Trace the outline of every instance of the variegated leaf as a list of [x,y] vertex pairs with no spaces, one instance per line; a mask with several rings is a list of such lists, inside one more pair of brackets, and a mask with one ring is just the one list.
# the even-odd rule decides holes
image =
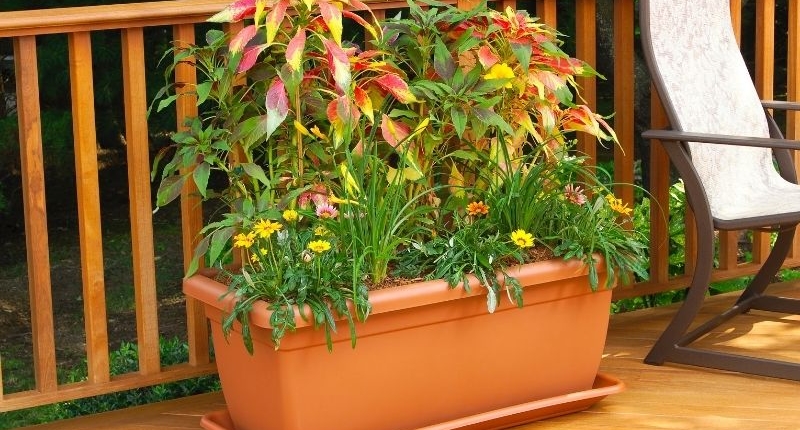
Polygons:
[[407,83],[398,75],[389,73],[375,79],[375,81],[379,86],[393,95],[401,103],[406,104],[419,101],[410,90]]
[[209,18],[207,22],[215,22],[219,23],[236,22],[248,17],[255,13],[256,7],[256,0],[238,0],[233,3],[221,11]]
[[253,38],[257,32],[257,27],[254,25],[248,25],[238,32],[231,40],[229,46],[230,52],[235,53],[240,52]]
[[341,46],[342,42],[342,34],[343,28],[341,11],[335,5],[323,0],[318,3],[321,15],[324,21],[328,27],[337,45]]
[[327,55],[329,63],[334,75],[334,79],[337,88],[340,94],[345,94],[349,88],[351,80],[350,63],[347,55],[341,47],[328,39],[323,39],[323,43],[327,51]]
[[272,134],[288,116],[288,105],[289,103],[284,84],[280,78],[276,78],[272,83],[267,93],[266,98],[267,121],[266,128],[266,138],[269,138]]
[[382,116],[380,129],[383,137],[392,147],[396,147],[406,139],[411,133],[410,127],[403,123],[394,121],[388,115],[384,114]]
[[301,28],[289,42],[286,48],[286,58],[287,62],[294,72],[301,70],[303,53],[306,42],[306,35],[305,30]]
[[268,14],[265,22],[267,45],[271,45],[274,41],[276,35],[286,15],[286,11],[289,4],[289,0],[279,0]]
[[365,90],[358,86],[354,87],[354,99],[355,103],[361,111],[369,120],[371,124],[374,124],[374,120],[373,107],[372,101],[369,95]]

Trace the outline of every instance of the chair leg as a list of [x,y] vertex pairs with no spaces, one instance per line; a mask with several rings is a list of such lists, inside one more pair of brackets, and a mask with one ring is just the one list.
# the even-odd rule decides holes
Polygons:
[[666,361],[752,374],[795,380],[800,380],[800,363],[787,362],[765,359],[690,347],[688,345],[700,338],[731,318],[754,309],[793,314],[800,314],[800,300],[789,298],[764,295],[764,291],[780,268],[791,247],[795,227],[781,229],[775,245],[762,267],[734,305],[726,311],[687,333],[689,327],[697,315],[703,303],[710,279],[713,253],[706,244],[714,243],[700,238],[696,271],[686,299],[678,312],[645,359],[645,363],[660,365]]
[[[795,232],[795,224],[787,228],[782,228],[779,232],[775,243],[770,253],[759,271],[742,294],[736,304],[753,303],[758,297],[762,297],[766,289],[773,280],[775,275],[781,267],[791,249]],[[758,307],[752,307],[758,309]]]
[[698,228],[698,245],[695,271],[686,298],[676,314],[644,360],[646,364],[660,365],[669,360],[671,354],[692,323],[702,307],[710,282],[713,263],[714,251],[713,246],[714,240],[712,228]]

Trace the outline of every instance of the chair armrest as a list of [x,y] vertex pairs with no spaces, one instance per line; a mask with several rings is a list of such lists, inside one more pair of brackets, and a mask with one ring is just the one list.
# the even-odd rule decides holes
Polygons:
[[667,142],[698,142],[716,144],[725,144],[729,145],[757,147],[776,149],[791,149],[800,150],[800,140],[795,140],[753,137],[725,135],[702,133],[685,132],[673,130],[665,130],[648,130],[642,133],[642,137],[646,139],[656,139]]
[[800,111],[800,102],[782,101],[775,101],[772,100],[768,101],[761,101],[761,103],[764,108],[771,109],[785,110]]

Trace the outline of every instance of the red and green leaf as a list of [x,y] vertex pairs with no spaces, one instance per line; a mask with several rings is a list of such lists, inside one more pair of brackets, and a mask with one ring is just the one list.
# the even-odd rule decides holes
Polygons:
[[339,8],[328,2],[323,0],[318,2],[321,15],[337,45],[341,46],[343,26],[342,21],[342,14]]
[[286,15],[286,12],[289,5],[289,0],[279,0],[275,5],[273,9],[268,13],[265,24],[267,44],[271,46],[283,21]]
[[281,125],[288,115],[288,107],[289,103],[284,84],[280,78],[275,78],[272,83],[266,95],[266,139]]
[[478,57],[479,61],[485,70],[487,70],[490,68],[500,60],[498,56],[494,54],[489,46],[485,45],[479,48],[478,53]]
[[236,22],[252,16],[256,10],[256,0],[238,0],[231,4],[221,11],[209,18],[207,22],[216,22],[220,23],[231,22]]
[[370,123],[374,123],[373,105],[370,97],[367,91],[358,86],[354,87],[354,101],[356,105],[363,114],[369,119]]
[[254,38],[257,33],[257,27],[254,25],[248,25],[239,31],[230,41],[229,48],[232,53],[237,53],[243,50],[244,47]]
[[375,79],[375,81],[379,86],[393,95],[401,103],[406,104],[419,101],[410,90],[407,83],[399,76],[395,74],[389,73]]
[[328,39],[323,39],[323,43],[327,51],[327,56],[330,67],[334,74],[333,79],[340,94],[345,94],[350,86],[351,80],[350,63],[347,55],[341,47]]
[[257,60],[259,55],[267,46],[265,45],[258,45],[245,48],[244,52],[237,68],[237,73],[242,73],[247,71],[252,68],[255,64]]
[[286,58],[287,62],[293,71],[299,71],[302,66],[303,55],[306,42],[306,35],[305,30],[301,28],[289,42],[286,48]]
[[410,127],[402,122],[397,122],[393,120],[387,115],[383,113],[380,128],[382,136],[392,147],[396,147],[402,143],[411,133]]

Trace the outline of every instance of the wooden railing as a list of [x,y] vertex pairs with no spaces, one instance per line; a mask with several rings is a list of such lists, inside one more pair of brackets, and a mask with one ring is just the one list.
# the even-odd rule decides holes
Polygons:
[[[194,43],[195,25],[226,5],[228,0],[177,0],[148,3],[0,13],[0,37],[13,38],[30,298],[35,390],[3,394],[0,384],[0,412],[183,379],[214,372],[214,366],[209,357],[208,333],[202,308],[190,299],[187,303],[187,335],[190,347],[188,363],[165,368],[160,365],[154,254],[152,209],[145,82],[143,29],[153,26],[173,26],[173,39],[182,43]],[[79,224],[88,381],[74,384],[59,384],[57,379],[42,140],[36,38],[46,34],[62,34],[68,37]],[[130,211],[139,368],[138,372],[119,376],[110,374],[100,210],[93,79],[90,33],[102,30],[122,31],[123,76]],[[634,179],[634,155],[637,142],[635,98],[635,0],[605,0],[613,27],[613,70],[599,70],[613,76],[613,120],[621,145],[613,151],[616,182],[631,183]],[[668,271],[667,220],[662,210],[651,211],[651,280],[615,290],[617,299],[685,287],[692,268],[693,243],[691,216],[687,216],[687,274],[671,278]],[[763,98],[773,97],[775,64],[774,21],[785,17],[775,17],[775,0],[757,0],[755,82]],[[575,55],[594,65],[597,60],[598,18],[600,2],[592,0],[574,0]],[[714,275],[717,280],[752,274],[768,252],[769,236],[755,234],[752,263],[737,263],[737,234],[731,233],[720,236],[720,268]],[[800,100],[800,7],[796,0],[788,1],[788,100]],[[653,145],[650,150],[650,190],[653,208],[668,208],[669,162],[659,145]],[[202,210],[191,189],[186,188],[181,207],[184,261],[187,265],[202,222]],[[544,22],[559,28],[556,0],[538,0],[518,5],[541,17]],[[178,119],[198,113],[193,99],[183,96],[176,105]],[[585,79],[581,83],[588,104],[597,106],[597,82]],[[789,115],[785,124],[788,137],[799,138],[800,115]],[[191,83],[197,79],[193,69],[185,64],[176,70],[176,81]],[[667,122],[654,95],[651,110],[652,125],[661,127]],[[370,2],[380,17],[386,10],[403,7],[404,1]],[[599,150],[593,141],[582,139],[579,149],[596,158]],[[741,27],[742,0],[732,0],[736,28]],[[616,191],[628,203],[633,204],[633,188],[620,186]],[[800,266],[800,247],[796,247],[788,264]],[[458,0],[459,7],[470,7],[474,0]],[[501,1],[500,6],[515,6],[515,1]]]

